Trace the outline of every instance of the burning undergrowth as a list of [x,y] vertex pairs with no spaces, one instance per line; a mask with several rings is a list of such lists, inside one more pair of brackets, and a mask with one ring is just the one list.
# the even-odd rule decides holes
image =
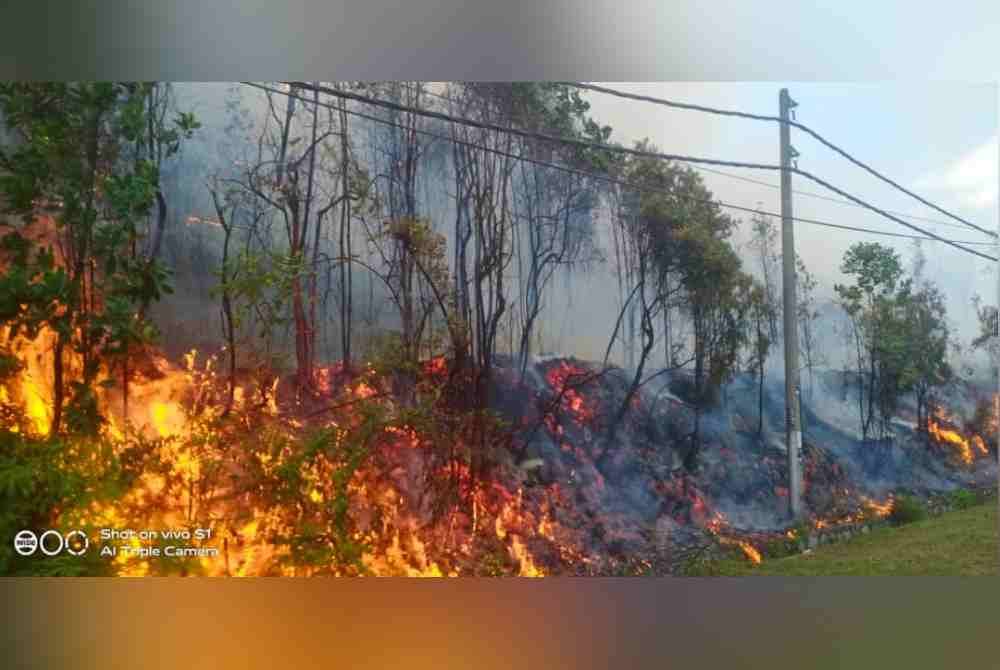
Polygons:
[[[712,547],[759,562],[766,545],[794,537],[787,520],[787,466],[780,433],[782,404],[772,391],[766,399],[763,429],[753,410],[754,396],[734,383],[722,405],[698,418],[698,469],[684,468],[694,447],[695,415],[679,384],[665,376],[634,396],[618,426],[610,425],[625,399],[629,381],[621,370],[560,358],[531,362],[523,375],[512,360],[499,360],[490,379],[454,372],[444,358],[431,359],[406,376],[335,366],[318,369],[313,394],[295,394],[293,384],[269,378],[239,380],[229,409],[227,382],[212,365],[192,352],[179,367],[154,356],[136,371],[127,403],[113,387],[101,392],[110,418],[100,438],[125,464],[129,482],[123,494],[52,521],[94,528],[211,527],[218,555],[167,561],[138,556],[116,558],[117,574],[304,575],[406,575],[415,576],[660,574],[675,571],[687,559]],[[877,464],[869,457],[873,450],[807,410],[803,463],[806,504],[816,529],[888,515],[893,491],[944,490],[983,474],[990,448],[938,409],[926,436],[911,435],[885,448]],[[0,401],[25,419],[17,430],[45,433],[43,369],[37,368],[0,389]],[[489,411],[476,410],[474,388],[483,388]]]

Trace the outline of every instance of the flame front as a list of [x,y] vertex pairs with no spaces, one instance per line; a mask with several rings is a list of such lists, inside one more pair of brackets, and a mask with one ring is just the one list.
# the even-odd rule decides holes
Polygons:
[[[585,564],[593,558],[584,552],[561,511],[558,484],[525,488],[472,477],[462,430],[455,429],[453,454],[443,453],[431,432],[392,400],[388,383],[369,368],[359,373],[330,368],[317,373],[317,385],[331,405],[346,408],[321,419],[333,435],[321,454],[307,464],[291,468],[303,428],[319,425],[280,397],[278,378],[235,387],[233,395],[236,420],[220,421],[227,384],[215,376],[214,360],[191,351],[180,368],[154,356],[155,373],[130,380],[126,405],[121,388],[102,386],[96,392],[109,418],[104,434],[120,455],[142,442],[147,458],[158,465],[141,473],[132,489],[111,505],[93,505],[84,521],[92,527],[133,528],[212,528],[221,556],[195,558],[182,568],[208,575],[355,574],[348,559],[357,549],[360,574],[436,577],[474,574],[482,546],[502,557],[501,573],[533,578],[559,573],[559,562]],[[12,381],[0,387],[0,402],[21,407],[24,430],[43,436],[51,425],[52,334],[44,333],[34,341],[17,343],[26,368]],[[762,563],[759,538],[736,530],[689,480],[672,480],[662,489],[667,497],[686,504],[671,512],[679,522],[698,525],[724,545],[735,548],[752,564]],[[547,424],[561,446],[595,418],[597,401],[582,394],[578,385],[588,372],[564,361],[550,368],[545,375],[571,422]],[[346,549],[329,540],[321,548],[342,553],[305,566],[289,562],[291,549],[276,538],[300,522],[326,528],[341,513],[357,526]],[[347,436],[371,417],[357,407],[378,408],[379,424],[368,438],[376,457],[356,468],[343,496],[334,483],[345,461],[340,455]],[[928,432],[939,442],[957,447],[964,463],[988,451],[979,435],[968,439],[945,425],[940,414],[928,423]],[[254,476],[295,483],[294,515],[259,497]],[[429,482],[456,481],[459,503],[441,516],[423,496]],[[863,499],[864,510],[838,519],[816,519],[817,528],[889,515],[893,503]],[[141,557],[120,555],[114,559],[119,574],[141,576],[164,570],[157,562]],[[448,364],[440,356],[424,365],[428,376],[444,377]],[[588,485],[599,491],[605,486],[598,472]],[[582,462],[588,456],[579,444],[571,452]],[[67,356],[67,366],[74,371],[77,363]],[[137,550],[138,539],[128,541]]]
[[958,456],[962,463],[968,466],[974,463],[976,452],[984,456],[989,454],[983,439],[977,434],[967,439],[958,431],[945,427],[943,422],[954,423],[953,419],[946,414],[942,408],[936,408],[933,417],[929,417],[927,421],[927,432],[938,442],[955,447]]

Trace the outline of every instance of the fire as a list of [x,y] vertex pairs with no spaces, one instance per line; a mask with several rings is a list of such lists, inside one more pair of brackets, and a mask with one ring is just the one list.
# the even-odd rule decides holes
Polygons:
[[539,535],[549,539],[553,539],[553,534],[554,526],[546,511],[543,516],[538,525],[537,531]]
[[[815,530],[823,530],[829,528],[861,523],[872,517],[879,518],[886,518],[892,511],[894,500],[890,495],[885,502],[879,502],[860,495],[862,508],[855,512],[836,518],[815,518],[812,522]],[[788,539],[794,539],[794,531],[788,531]]]
[[750,544],[744,541],[740,541],[738,545],[750,561],[755,564],[760,564],[762,560],[760,552]]
[[959,432],[945,428],[940,423],[941,420],[947,420],[939,410],[937,420],[934,418],[928,418],[927,429],[929,434],[934,437],[936,441],[953,445],[957,448],[960,459],[967,465],[972,464],[974,457],[969,441],[964,438]]
[[887,517],[892,512],[894,501],[892,497],[890,496],[885,503],[881,503],[862,497],[865,507],[877,517],[882,518]]
[[544,576],[544,572],[536,566],[530,554],[529,554],[518,536],[514,535],[511,539],[511,552],[514,558],[519,562],[520,566],[519,576],[524,577],[540,577]]
[[439,356],[429,360],[426,365],[427,371],[433,375],[441,375],[447,372],[447,362],[444,356]]
[[594,418],[594,410],[576,388],[569,388],[578,384],[588,374],[586,370],[571,365],[565,361],[561,361],[558,365],[550,369],[546,374],[547,381],[557,394],[562,394],[562,406],[580,423],[586,423]]
[[725,515],[718,511],[711,510],[706,502],[699,492],[693,489],[689,489],[688,497],[691,501],[690,515],[692,522],[704,528],[707,532],[716,537],[720,544],[727,546],[734,546],[739,548],[747,559],[754,564],[761,563],[762,557],[759,551],[748,541],[735,537],[728,520]]
[[[24,367],[9,387],[0,383],[0,398],[3,402],[20,406],[28,422],[28,427],[34,434],[43,435],[48,433],[52,421],[51,404],[52,395],[48,388],[52,376],[51,369],[52,350],[56,342],[55,333],[44,329],[34,341],[22,337],[10,338],[8,329],[0,329],[0,340],[7,340],[12,350],[21,361]],[[16,426],[9,427],[16,430]]]
[[183,428],[185,421],[184,415],[180,407],[175,403],[171,402],[153,401],[150,406],[150,417],[152,426],[160,436],[165,438],[180,434]]
[[[519,566],[519,577],[545,577],[545,571],[538,565],[524,543],[523,536],[533,534],[554,543],[554,524],[547,505],[543,507],[538,522],[532,522],[531,517],[524,509],[523,489],[519,489],[503,503],[494,523],[494,532],[499,540],[509,540],[508,549],[510,556]],[[557,545],[561,553],[564,553],[564,547]]]
[[[209,575],[354,573],[331,558],[329,564],[296,569],[278,563],[289,554],[278,538],[296,523],[268,508],[262,510],[256,493],[242,494],[234,482],[245,473],[271,475],[289,462],[298,428],[306,428],[278,398],[278,378],[234,390],[234,409],[254,417],[289,438],[275,446],[245,453],[246,458],[229,458],[230,452],[213,450],[240,421],[218,422],[228,388],[209,359],[192,350],[177,367],[160,357],[154,362],[159,374],[130,381],[126,416],[120,387],[101,387],[96,393],[108,419],[106,435],[120,450],[141,436],[155,439],[151,448],[162,469],[142,475],[132,490],[88,521],[103,527],[194,528],[209,524],[218,531],[219,558],[200,558],[189,564]],[[517,575],[538,578],[554,571],[555,560],[586,562],[589,558],[567,541],[576,527],[560,524],[557,504],[545,488],[517,489],[456,476],[472,492],[469,507],[438,522],[422,512],[405,478],[382,477],[370,467],[349,488],[349,513],[360,530],[351,537],[366,545],[359,559],[370,573],[438,577],[465,572],[478,538],[500,543]],[[396,425],[387,426],[372,443],[401,470],[415,463],[433,477],[439,470],[459,472],[467,464],[435,454],[433,438],[393,413],[392,401],[379,399]],[[51,360],[50,350],[39,340],[29,369],[14,383],[0,389],[0,400],[18,402],[31,430],[48,431],[52,395],[44,383],[53,377],[43,364]],[[333,482],[339,464],[332,461],[296,470],[300,513],[327,524],[329,509],[339,504]],[[564,362],[546,375],[555,390],[565,392],[562,399],[568,420],[583,423],[593,418],[595,404],[572,387],[572,376],[588,373]],[[736,545],[751,562],[760,563],[761,553],[748,541],[723,536],[729,528],[724,516],[714,511],[696,494],[690,514],[728,544]],[[376,377],[366,376],[337,391],[360,400],[374,399],[384,387]],[[144,575],[161,569],[155,562],[134,558],[120,559],[120,574]],[[341,436],[359,424],[363,414],[350,407],[337,414],[331,423]],[[221,469],[223,474],[209,496],[202,484]],[[246,418],[243,431],[234,434],[252,441],[256,431]],[[444,358],[429,361],[430,374],[446,371]],[[330,388],[332,377],[320,376],[320,385]]]

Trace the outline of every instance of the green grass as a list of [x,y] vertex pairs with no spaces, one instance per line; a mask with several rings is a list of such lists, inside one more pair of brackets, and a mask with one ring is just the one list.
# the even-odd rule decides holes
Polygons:
[[763,575],[784,576],[996,576],[998,572],[998,504],[994,499],[989,502],[898,527],[882,527],[839,544],[823,545],[807,554],[765,560],[756,566],[739,559],[720,561],[709,568],[710,574],[729,576]]

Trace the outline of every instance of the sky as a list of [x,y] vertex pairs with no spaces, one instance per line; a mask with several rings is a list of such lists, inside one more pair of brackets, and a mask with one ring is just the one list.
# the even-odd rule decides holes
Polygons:
[[[996,230],[998,201],[997,90],[994,84],[931,83],[843,84],[806,82],[727,83],[618,83],[599,84],[622,91],[714,107],[777,116],[779,90],[786,87],[797,104],[796,119],[860,160],[933,203],[988,230]],[[588,91],[593,117],[614,128],[612,139],[628,144],[648,136],[662,152],[718,159],[774,164],[779,163],[779,128],[777,124],[673,109]],[[938,235],[954,240],[988,242],[990,238],[928,207],[874,177],[800,131],[792,129],[792,144],[799,153],[798,166],[881,208],[941,222],[903,219]],[[938,242],[924,243],[930,274],[947,291],[950,315],[967,339],[975,330],[975,316],[970,302],[974,292],[994,301],[997,290],[991,263]],[[846,249],[856,241],[876,241],[893,246],[908,262],[912,255],[911,240],[856,233],[801,223],[795,229],[797,251],[830,296],[834,282],[843,280],[838,267]],[[840,224],[906,234],[920,234],[865,209],[797,194],[793,198],[793,215]],[[780,213],[780,191],[702,170],[704,181],[718,200]],[[778,185],[779,173],[745,169],[710,167],[716,170]],[[801,176],[793,176],[793,190],[839,197]],[[976,245],[976,249],[994,256],[993,247]],[[747,220],[747,213],[731,212],[737,219]]]

